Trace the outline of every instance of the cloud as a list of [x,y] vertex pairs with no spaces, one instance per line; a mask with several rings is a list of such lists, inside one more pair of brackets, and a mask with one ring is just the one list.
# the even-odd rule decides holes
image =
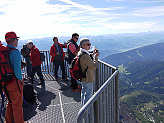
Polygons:
[[150,17],[163,16],[164,14],[164,6],[156,6],[154,7],[148,7],[144,8],[146,7],[142,8],[135,8],[134,13],[130,15],[141,16],[146,17]]
[[106,0],[104,1],[108,2],[117,1],[115,2],[119,1],[129,1],[127,0]]
[[102,25],[105,26],[103,27],[114,29],[138,29],[141,28],[139,29],[145,28],[149,28],[149,29],[151,28],[156,24],[158,23],[152,22],[147,21],[149,22],[145,22],[131,23],[123,22],[111,24],[107,24],[107,23]]
[[160,3],[164,2],[164,1],[159,0],[149,1],[142,1],[144,0],[140,1],[139,0],[134,2],[141,3]]
[[102,7],[101,5],[97,5],[97,7],[87,4],[82,4],[82,1],[78,3],[70,0],[61,0],[55,1],[55,4],[49,4],[49,0],[0,0],[0,16],[1,20],[0,27],[1,27],[0,34],[4,35],[8,31],[14,31],[21,35],[43,36],[48,35],[46,36],[57,35],[71,35],[74,31],[83,34],[96,34],[104,33],[114,30],[118,31],[126,29],[150,29],[159,23],[157,21],[155,22],[148,20],[137,21],[140,16],[147,18],[148,17],[163,16],[164,12],[164,6],[148,7],[138,8],[140,7],[130,8],[126,7],[122,5],[118,6],[120,4],[110,7],[111,6]]
[[[80,30],[80,25],[76,23],[80,22],[93,23],[89,21],[93,21],[96,25],[96,21],[99,21],[100,17],[104,18],[105,15],[106,17],[106,12],[103,11],[122,9],[123,7],[100,8],[95,8],[89,5],[84,5],[73,2],[69,0],[58,0],[66,3],[68,4],[60,5],[62,4],[57,4],[53,5],[47,4],[47,0],[27,0],[29,1],[23,0],[17,0],[13,1],[7,0],[7,1],[0,4],[4,6],[4,7],[0,9],[3,13],[5,13],[1,22],[1,28],[5,29],[5,31],[11,30],[15,30],[20,32],[22,34],[41,34],[50,33],[55,32],[53,33],[65,32],[65,29],[62,28],[72,29],[70,28],[74,27],[79,28]],[[112,19],[113,17],[109,18],[107,19]],[[11,20],[12,17],[12,22]],[[7,23],[7,28],[6,26]]]

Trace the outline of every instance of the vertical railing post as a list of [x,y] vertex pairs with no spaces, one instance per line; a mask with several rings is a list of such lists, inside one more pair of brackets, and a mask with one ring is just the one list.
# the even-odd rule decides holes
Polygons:
[[[99,97],[94,103],[94,121],[95,123],[99,123],[99,99],[98,101]],[[99,88],[99,65],[96,70],[96,85],[95,83],[96,87],[95,89],[97,89],[95,91],[96,93]]]
[[115,105],[116,110],[115,108],[116,114],[116,123],[120,122],[119,121],[119,71],[118,73],[115,77],[115,92],[116,90],[115,95],[115,99],[116,107]]
[[50,61],[49,59],[48,61],[49,51],[46,51],[46,59],[47,65],[48,75],[50,71],[49,72],[49,67],[50,63],[49,65]]

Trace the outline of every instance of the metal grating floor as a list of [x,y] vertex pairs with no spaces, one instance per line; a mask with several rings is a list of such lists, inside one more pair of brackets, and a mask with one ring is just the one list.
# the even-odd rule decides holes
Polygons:
[[[45,86],[39,86],[37,85],[38,81],[38,77],[36,76],[37,79],[34,82],[33,86],[35,90],[37,93],[38,99],[37,103],[32,104],[27,102],[27,107],[23,106],[24,112],[24,119],[30,121],[30,123],[76,123],[76,118],[77,114],[81,107],[80,99],[81,100],[80,92],[72,92],[70,88],[70,81],[62,81],[60,78],[56,81],[52,74],[44,74],[45,84]],[[5,108],[2,114],[0,122],[4,122]]]

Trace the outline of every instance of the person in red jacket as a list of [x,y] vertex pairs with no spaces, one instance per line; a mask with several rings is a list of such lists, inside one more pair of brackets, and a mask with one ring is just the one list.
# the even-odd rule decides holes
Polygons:
[[30,50],[31,48],[30,56],[30,60],[32,64],[32,69],[30,77],[31,77],[31,82],[33,85],[33,79],[36,72],[37,72],[37,74],[39,77],[41,82],[38,83],[38,85],[44,84],[44,81],[43,76],[41,70],[41,64],[42,62],[40,60],[40,52],[38,48],[33,45],[33,43],[31,40],[27,42],[27,45]]
[[67,45],[66,45],[59,43],[58,44],[58,39],[59,38],[55,37],[53,39],[54,44],[51,46],[50,51],[50,55],[52,56],[51,58],[51,62],[53,62],[54,68],[54,74],[55,78],[58,78],[57,72],[58,74],[59,65],[60,65],[62,72],[62,79],[65,80],[66,80],[65,72],[65,68],[64,63],[65,53],[63,52],[63,48],[67,48]]

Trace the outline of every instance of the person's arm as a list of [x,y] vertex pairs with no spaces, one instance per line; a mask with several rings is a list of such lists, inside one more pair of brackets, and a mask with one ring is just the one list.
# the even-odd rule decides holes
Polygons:
[[55,51],[57,50],[52,47],[54,46],[51,46],[50,51],[50,55],[52,56],[56,56],[56,52]]
[[80,50],[80,46],[76,49],[75,45],[72,43],[70,45],[69,43],[69,48],[72,53],[76,56],[77,54]]
[[59,44],[63,47],[61,48],[67,48],[67,45],[63,44]]
[[78,46],[77,50],[72,54],[76,55],[77,55],[77,54],[80,50],[80,46]]
[[21,66],[21,54],[18,50],[15,50],[11,51],[11,57],[10,57],[12,60],[11,59],[12,63],[11,64],[14,72],[17,79],[22,80]]
[[89,68],[92,69],[96,69],[98,65],[98,60],[97,62],[98,59],[97,58],[93,61],[89,55],[85,54],[82,56],[81,55],[80,62],[82,63],[86,63]]

